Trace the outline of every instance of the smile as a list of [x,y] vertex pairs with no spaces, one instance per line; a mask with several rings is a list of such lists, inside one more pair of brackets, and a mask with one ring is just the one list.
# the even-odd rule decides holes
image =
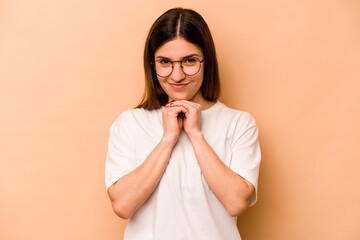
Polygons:
[[181,89],[185,88],[189,83],[183,84],[175,84],[169,83],[169,84],[172,88],[180,90]]

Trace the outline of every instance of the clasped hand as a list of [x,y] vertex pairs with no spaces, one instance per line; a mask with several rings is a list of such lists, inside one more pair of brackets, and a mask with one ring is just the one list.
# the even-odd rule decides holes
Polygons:
[[201,105],[190,101],[182,100],[177,101],[173,101],[168,103],[162,110],[162,115],[164,131],[164,137],[168,137],[173,140],[177,141],[177,140],[180,135],[182,128],[188,136],[190,138],[197,135],[202,132],[200,128],[201,124]]

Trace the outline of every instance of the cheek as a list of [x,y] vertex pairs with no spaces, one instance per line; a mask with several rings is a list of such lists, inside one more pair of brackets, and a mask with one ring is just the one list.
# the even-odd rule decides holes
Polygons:
[[158,83],[159,83],[161,87],[163,87],[166,81],[166,80],[159,77],[158,78]]
[[198,76],[199,80],[199,81],[203,82],[204,76],[204,72],[202,68],[201,71],[199,73],[199,78]]
[[164,79],[158,78],[158,82],[162,90],[167,94],[171,93],[168,91],[171,91],[170,86],[165,83],[167,83],[167,79]]
[[204,77],[202,73],[201,73],[198,78],[197,81],[198,85],[202,86],[204,79]]

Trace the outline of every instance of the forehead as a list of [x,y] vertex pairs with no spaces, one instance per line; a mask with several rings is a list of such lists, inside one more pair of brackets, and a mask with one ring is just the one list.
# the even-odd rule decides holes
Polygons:
[[182,38],[177,38],[167,42],[155,51],[155,58],[158,57],[164,57],[172,59],[179,59],[184,57],[187,56],[195,54],[199,56],[202,56],[202,50],[198,46],[194,44],[189,42]]

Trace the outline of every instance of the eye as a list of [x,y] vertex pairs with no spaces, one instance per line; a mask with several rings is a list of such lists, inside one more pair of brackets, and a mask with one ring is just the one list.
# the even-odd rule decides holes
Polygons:
[[171,63],[171,61],[167,59],[161,59],[156,62],[160,63],[162,65],[170,65]]
[[182,60],[182,62],[185,66],[189,66],[194,65],[199,61],[197,58],[193,57],[188,57],[190,58],[186,58]]

